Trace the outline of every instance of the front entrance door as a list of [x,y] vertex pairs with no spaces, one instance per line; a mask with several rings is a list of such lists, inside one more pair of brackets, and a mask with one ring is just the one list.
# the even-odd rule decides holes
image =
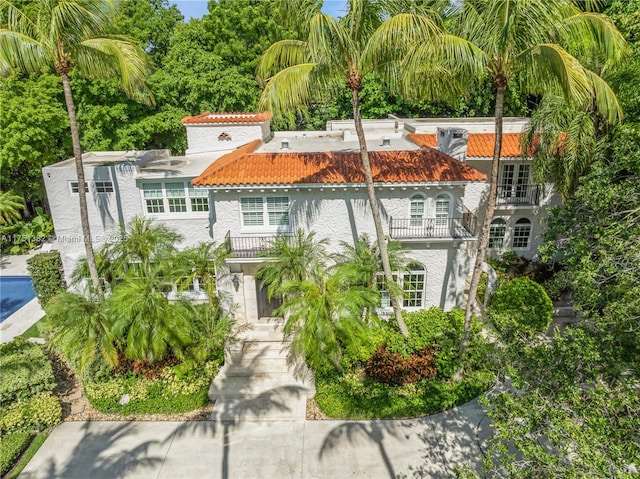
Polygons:
[[263,287],[263,286],[260,280],[256,280],[256,294],[258,310],[258,318],[269,317],[273,317],[275,309],[282,305],[282,299],[273,297],[271,301],[269,301],[267,291],[267,286]]

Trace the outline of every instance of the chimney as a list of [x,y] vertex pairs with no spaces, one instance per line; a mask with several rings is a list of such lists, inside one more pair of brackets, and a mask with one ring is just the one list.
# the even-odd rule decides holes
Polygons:
[[441,151],[458,160],[463,162],[466,161],[468,141],[468,130],[460,128],[439,128],[437,130],[437,148]]

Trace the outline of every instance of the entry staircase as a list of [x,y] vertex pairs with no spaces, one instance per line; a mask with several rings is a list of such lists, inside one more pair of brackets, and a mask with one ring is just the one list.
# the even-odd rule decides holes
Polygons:
[[225,423],[237,423],[250,421],[289,420],[305,420],[307,399],[315,396],[315,383],[311,373],[303,362],[293,360],[290,356],[290,341],[283,341],[283,320],[279,318],[261,318],[250,322],[237,333],[237,340],[226,347],[225,354],[225,363],[214,380],[209,390],[209,398],[215,402],[211,419]]

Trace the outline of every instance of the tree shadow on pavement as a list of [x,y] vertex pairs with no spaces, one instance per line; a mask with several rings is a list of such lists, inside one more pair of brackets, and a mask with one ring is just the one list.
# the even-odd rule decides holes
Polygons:
[[[42,465],[37,463],[37,454],[19,476],[23,479],[56,479],[61,478],[70,479],[74,478],[83,479],[110,479],[119,477],[142,476],[145,470],[152,470],[160,466],[164,458],[160,450],[160,440],[148,440],[129,449],[123,448],[121,444],[127,444],[127,437],[136,436],[137,424],[132,422],[121,423],[114,429],[111,422],[106,429],[101,428],[104,423],[85,422],[82,428],[83,435],[67,460],[61,458],[57,451],[65,446],[61,444],[51,444],[52,436],[48,440],[51,445],[56,447]],[[38,453],[45,453],[45,446]]]

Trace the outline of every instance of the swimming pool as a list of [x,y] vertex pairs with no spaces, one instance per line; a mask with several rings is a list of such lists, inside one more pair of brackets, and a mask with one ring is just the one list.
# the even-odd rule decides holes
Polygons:
[[32,286],[31,278],[27,276],[0,276],[0,323],[30,301],[36,296]]

